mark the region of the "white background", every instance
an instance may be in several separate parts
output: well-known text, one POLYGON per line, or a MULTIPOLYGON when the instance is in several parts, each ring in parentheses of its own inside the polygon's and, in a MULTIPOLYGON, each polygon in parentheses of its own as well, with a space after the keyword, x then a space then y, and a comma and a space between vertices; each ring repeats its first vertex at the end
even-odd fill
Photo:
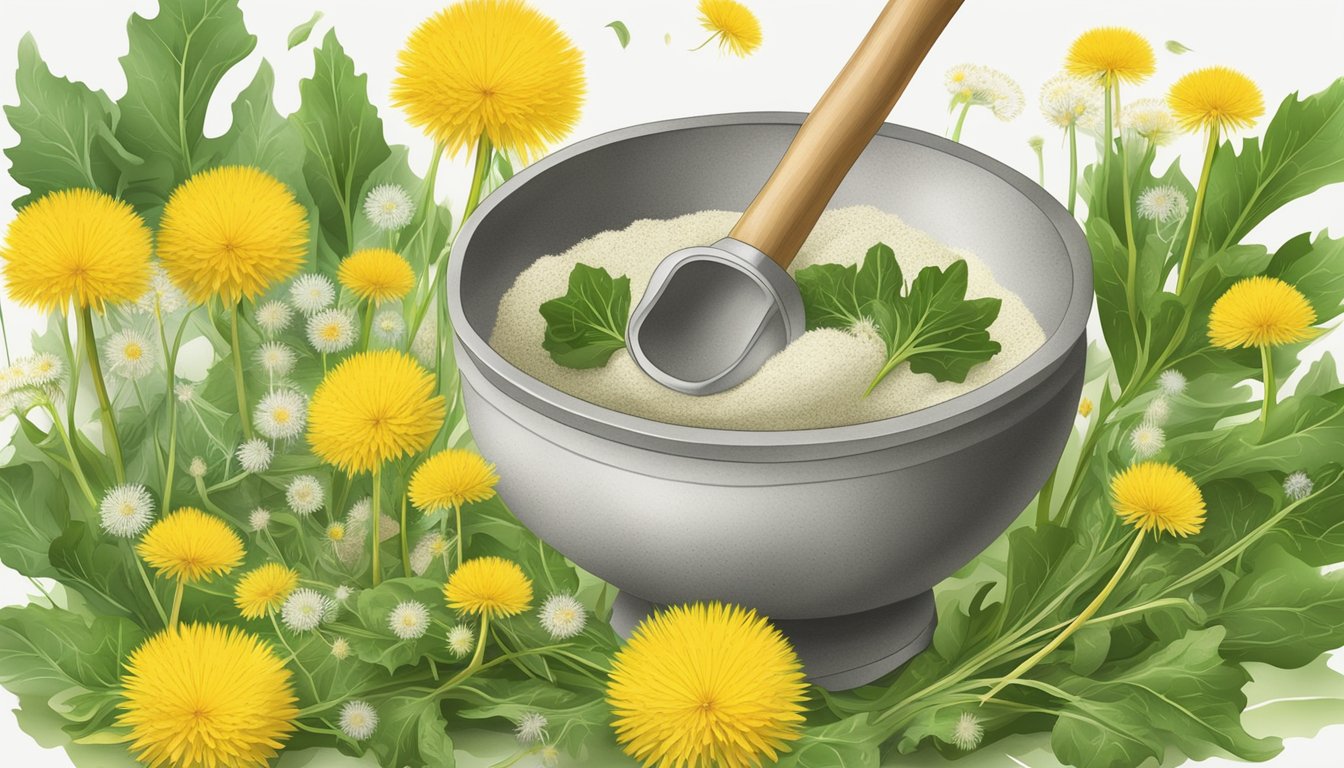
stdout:
MULTIPOLYGON (((942 73, 952 65, 967 60, 1003 69, 1024 85, 1028 106, 1022 117, 1006 125, 977 109, 969 119, 962 140, 1035 177, 1035 160, 1025 141, 1032 133, 1045 136, 1049 187, 1062 194, 1065 168, 1059 134, 1048 127, 1036 108, 1039 84, 1058 70, 1069 41, 1089 27, 1116 24, 1132 27, 1148 37, 1158 49, 1159 74, 1148 83, 1125 92, 1125 97, 1162 96, 1173 80, 1194 67, 1217 63, 1241 68, 1261 85, 1270 111, 1290 92, 1315 93, 1344 72, 1344 3, 1339 0, 968 0, 937 44, 892 115, 893 121, 940 133, 949 127, 942 73), (1195 52, 1175 57, 1160 46, 1168 39, 1181 41, 1195 52)), ((748 110, 808 110, 876 15, 882 0, 746 0, 763 21, 765 45, 746 61, 722 55, 711 48, 689 53, 705 36, 696 23, 695 0, 531 0, 555 18, 585 53, 590 94, 574 140, 625 125, 678 116, 748 110), (629 26, 633 40, 623 51, 605 24, 619 18, 629 26)), ((277 101, 282 113, 297 107, 297 81, 311 72, 311 47, 333 25, 359 68, 369 73, 370 96, 380 107, 389 141, 410 144, 413 165, 424 172, 430 145, 386 105, 396 52, 410 30, 443 3, 417 1, 242 0, 248 27, 259 38, 257 50, 225 79, 208 116, 207 133, 222 133, 229 120, 228 105, 265 56, 277 70, 277 101), (320 6, 327 13, 308 44, 287 52, 286 35, 320 6)), ((0 14, 0 102, 14 104, 15 53, 20 36, 31 31, 52 71, 120 96, 126 86, 116 59, 127 51, 125 23, 130 13, 155 14, 156 0, 2 0, 0 14)), ((1344 230, 1343 185, 1317 194, 1269 218, 1250 238, 1274 247, 1301 231, 1344 230)), ((0 690, 0 763, 17 766, 68 766, 63 752, 42 750, 16 727, 11 696, 0 690)), ((1299 768, 1339 765, 1344 725, 1327 728, 1314 740, 1292 739, 1272 765, 1299 768)), ((6 303, 6 318, 16 351, 25 350, 35 315, 6 303)), ((0 566, 0 604, 23 603, 32 589, 26 580, 0 566)), ((1162 153, 1158 165, 1183 152, 1188 175, 1199 161, 1200 142, 1188 139, 1162 153)), ((468 173, 459 163, 445 170, 439 189, 464 190, 468 173)), ((0 173, 0 200, 10 201, 24 192, 0 173)), ((1344 355, 1344 334, 1337 333, 1316 345, 1344 355)), ((0 125, 0 147, 17 141, 7 125, 0 125)), ((1024 765, 1013 754, 1005 742, 1002 765, 1024 765)), ((13 216, 7 205, 0 212, 0 226, 13 216)), ((1201 765, 1231 765, 1213 758, 1201 765)))

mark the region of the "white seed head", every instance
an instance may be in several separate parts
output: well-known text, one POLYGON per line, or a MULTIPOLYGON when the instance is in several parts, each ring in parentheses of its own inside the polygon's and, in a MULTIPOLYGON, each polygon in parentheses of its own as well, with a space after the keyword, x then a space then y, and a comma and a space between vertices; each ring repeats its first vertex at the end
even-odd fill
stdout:
POLYGON ((1136 456, 1141 459, 1150 458, 1160 452, 1165 444, 1165 436, 1163 430, 1155 424, 1144 422, 1133 429, 1130 435, 1130 444, 1136 456))
POLYGON ((322 353, 334 353, 343 351, 353 345, 357 339, 356 321, 353 312, 338 308, 330 308, 318 312, 309 318, 307 324, 307 337, 313 348, 322 353))
POLYGON ((373 321, 374 332, 380 341, 390 344, 398 342, 405 332, 405 324, 400 313, 394 310, 381 310, 375 317, 373 321))
POLYGON ((427 607, 422 603, 413 600, 400 602, 389 614, 388 621, 389 627, 396 636, 404 640, 416 639, 424 635, 428 627, 429 621, 429 615, 427 607))
POLYGON ((348 737, 357 741, 369 738, 374 732, 378 723, 378 716, 376 710, 368 703, 362 700, 353 700, 345 703, 341 709, 339 719, 340 730, 348 737))
POLYGON ((343 602, 349 599, 353 595, 353 591, 349 586, 341 585, 334 590, 333 595, 334 599, 339 602, 343 602))
POLYGON ((1314 483, 1304 471, 1295 471, 1285 478, 1283 485, 1285 496, 1292 501, 1297 501, 1305 498, 1314 492, 1314 483))
POLYGON ((283 605, 281 612, 281 620, 291 631, 298 632, 312 631, 318 627, 327 615, 331 607, 331 598, 311 588, 300 588, 292 592, 283 605))
POLYGON ((1170 416, 1170 402, 1167 397, 1160 395, 1152 400, 1145 409, 1144 414, 1144 421, 1153 425, 1160 426, 1166 423, 1170 416))
POLYGON ((263 507, 257 507, 250 512, 249 517, 249 526, 252 531, 259 532, 268 528, 271 518, 271 512, 263 507))
POLYGON ((428 367, 436 366, 437 360, 437 347, 438 343, 437 326, 437 319, 432 313, 425 317, 414 338, 411 345, 411 351, 413 355, 419 362, 428 367))
POLYGON ((132 329, 123 329, 112 335, 103 345, 107 355, 109 369, 114 374, 128 380, 138 380, 149 374, 155 367, 155 353, 150 341, 146 336, 132 329))
POLYGON ((1175 369, 1169 369, 1162 372, 1158 377, 1157 384, 1160 391, 1165 395, 1169 397, 1174 397, 1180 395, 1185 391, 1187 384, 1187 379, 1181 372, 1175 369))
POLYGON ((417 576, 423 575, 430 567, 436 559, 440 558, 448 551, 448 542, 440 533, 434 532, 426 535, 420 539, 410 556, 410 562, 413 574, 417 576))
POLYGON ((406 190, 395 184, 382 184, 371 189, 364 201, 364 212, 368 220, 375 228, 385 231, 397 231, 407 226, 414 216, 415 206, 406 190))
POLYGON ((102 529, 111 535, 124 538, 132 538, 137 536, 147 528, 153 518, 153 500, 145 486, 138 484, 123 484, 111 488, 102 498, 99 509, 102 529))
POLYGON ((256 360, 271 378, 288 376, 293 370, 297 359, 294 350, 286 344, 275 341, 264 342, 256 350, 256 360))
POLYGON ((319 511, 324 505, 324 491, 320 482, 314 475, 302 475, 294 478, 288 483, 286 490, 286 500, 291 509, 297 514, 305 517, 319 511))
POLYGON ((984 734, 983 726, 975 715, 969 712, 963 712, 954 725, 951 736, 952 743, 959 748, 966 751, 974 750, 980 743, 984 734))
POLYGON ((542 627, 555 639, 565 639, 573 637, 582 631, 586 622, 586 611, 581 602, 571 595, 565 594, 558 594, 548 597, 539 610, 538 615, 542 627))
POLYGON ((258 432, 272 440, 286 440, 295 438, 302 434, 306 421, 307 402, 305 396, 294 390, 282 389, 268 392, 257 405, 254 414, 254 424, 258 432))
POLYGON ((1092 132, 1100 130, 1104 105, 1103 92, 1096 82, 1062 72, 1046 81, 1040 92, 1040 109, 1043 116, 1052 124, 1060 128, 1074 126, 1080 130, 1092 132))
POLYGON ((344 660, 349 657, 351 650, 348 640, 342 637, 337 637, 332 641, 331 650, 332 656, 338 660, 344 660))
POLYGON ((281 300, 271 300, 261 305, 256 312, 257 323, 266 334, 273 336, 285 330, 289 325, 292 319, 293 313, 289 305, 281 300))
POLYGON ((290 285, 290 299, 294 307, 306 315, 312 315, 325 309, 331 305, 335 298, 335 289, 333 284, 327 277, 317 274, 303 274, 296 277, 290 285))
POLYGON ((519 742, 526 745, 544 741, 546 737, 547 718, 539 712, 527 712, 522 715, 516 727, 515 732, 519 742))
POLYGON ((177 381, 174 386, 174 394, 178 401, 183 404, 189 404, 194 400, 196 387, 193 383, 185 381, 177 381))
POLYGON ((1137 210, 1141 218, 1162 223, 1182 220, 1188 211, 1188 202, 1186 196, 1174 187, 1167 185, 1162 185, 1144 190, 1140 195, 1137 202, 1137 210))
POLYGON ((1137 100, 1127 105, 1122 106, 1118 119, 1120 129, 1138 137, 1142 137, 1155 145, 1161 146, 1171 143, 1181 132, 1180 126, 1165 100, 1154 98, 1147 98, 1137 100))
POLYGON ((208 467, 203 457, 199 456, 195 456, 190 461, 188 468, 188 473, 192 478, 201 479, 205 477, 208 467))
POLYGON ((254 438, 241 443, 236 452, 236 456, 243 471, 250 474, 262 473, 268 469, 273 457, 273 450, 270 444, 260 438, 254 438))
POLYGON ((985 66, 970 64, 962 64, 950 68, 945 75, 945 86, 954 99, 953 107, 966 103, 988 107, 998 119, 1005 121, 1014 120, 1023 110, 1024 98, 1021 87, 1005 73, 985 66))
POLYGON ((475 642, 473 630, 464 624, 458 624, 449 629, 447 636, 447 645, 451 653, 458 658, 464 658, 473 651, 475 642))
POLYGON ((371 498, 365 497, 353 503, 347 512, 346 519, 348 524, 356 525, 369 523, 371 519, 371 511, 372 509, 371 498))
POLYGON ((60 379, 64 372, 64 365, 61 359, 55 355, 48 353, 39 353, 14 361, 21 372, 21 381, 23 386, 32 387, 46 387, 57 383, 60 379))
POLYGON ((149 287, 146 291, 137 301, 135 305, 136 310, 143 313, 154 313, 157 307, 159 314, 170 314, 179 310, 186 306, 188 302, 184 293, 172 282, 167 273, 160 264, 152 264, 149 287))

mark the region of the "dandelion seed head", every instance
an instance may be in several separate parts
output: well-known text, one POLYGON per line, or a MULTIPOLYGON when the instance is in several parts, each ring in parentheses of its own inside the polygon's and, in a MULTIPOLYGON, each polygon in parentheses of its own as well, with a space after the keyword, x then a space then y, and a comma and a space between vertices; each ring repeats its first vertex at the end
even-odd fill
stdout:
POLYGON ((1185 390, 1188 382, 1185 376, 1179 371, 1175 369, 1167 369, 1160 374, 1157 381, 1158 388, 1161 393, 1169 397, 1173 397, 1181 395, 1185 390))
POLYGON ((405 331, 405 324, 400 313, 394 310, 383 310, 376 315, 373 322, 374 331, 380 341, 389 344, 398 342, 401 338, 405 331))
POLYGON ((542 627, 555 639, 567 639, 578 635, 584 628, 586 621, 586 610, 581 602, 571 595, 565 594, 558 594, 548 597, 539 610, 538 615, 542 627))
POLYGON ((1159 395, 1149 402, 1144 412, 1144 421, 1149 424, 1157 426, 1162 426, 1170 418, 1170 401, 1164 396, 1159 395))
POLYGON ((1162 223, 1173 221, 1178 221, 1184 218, 1188 210, 1188 201, 1185 195, 1175 188, 1168 185, 1162 185, 1144 190, 1140 195, 1137 202, 1137 210, 1141 218, 1162 223))
POLYGON ((526 745, 544 741, 546 737, 547 718, 539 712, 526 712, 521 717, 516 727, 515 731, 518 741, 522 744, 526 745))
POLYGON ((338 308, 323 309, 312 315, 307 321, 307 338, 315 350, 322 353, 335 353, 343 351, 352 346, 357 339, 356 322, 353 312, 338 308))
POLYGON ((325 502, 324 491, 320 482, 314 475, 301 475, 292 479, 288 484, 286 490, 286 500, 291 509, 297 514, 304 516, 310 515, 321 509, 325 502))
POLYGON ((174 313, 186 306, 187 299, 184 293, 173 283, 168 274, 160 264, 152 264, 150 270, 150 280, 148 289, 136 302, 135 307, 140 312, 153 314, 156 310, 163 315, 174 313))
POLYGON ((103 497, 99 505, 101 527, 106 533, 123 538, 134 538, 144 531, 153 519, 153 500, 146 487, 140 484, 123 484, 111 488, 103 497))
POLYGON ((194 401, 195 393, 195 386, 192 382, 179 381, 174 384, 174 394, 178 401, 183 404, 188 404, 194 401))
POLYGON ((331 280, 323 275, 309 273, 297 276, 292 282, 289 290, 290 300, 295 308, 305 315, 312 315, 329 307, 335 300, 335 288, 331 280))
POLYGON ((362 700, 353 700, 345 703, 340 710, 339 723, 340 730, 349 738, 359 741, 369 738, 375 732, 378 722, 378 716, 376 710, 368 703, 362 700))
POLYGON ((284 343, 273 341, 269 341, 262 344, 256 350, 256 360, 270 377, 275 378, 287 376, 293 371, 296 363, 296 355, 293 349, 284 343))
POLYGON ((474 649, 475 639, 473 630, 464 624, 457 624, 450 629, 447 634, 447 644, 450 651, 458 658, 464 658, 474 649))
POLYGON ((255 532, 259 532, 268 528, 271 518, 271 512, 265 508, 261 507, 257 507, 249 513, 249 528, 255 532))
POLYGON ((976 715, 970 712, 963 712, 953 726, 951 742, 960 749, 967 751, 975 749, 980 743, 984 734, 983 727, 976 715))
POLYGON ((273 336, 285 330, 291 322, 293 313, 289 305, 281 300, 270 300, 260 306, 256 313, 256 319, 258 324, 265 333, 273 336))
POLYGON ((332 641, 331 650, 332 656, 338 660, 345 660, 350 656, 351 650, 348 640, 342 637, 337 637, 332 641))
POLYGON ((266 471, 269 467, 273 457, 273 450, 269 443, 260 438, 254 438, 241 443, 236 452, 236 456, 243 471, 252 475, 266 471))
POLYGON ((1314 483, 1304 471, 1295 471, 1284 478, 1283 487, 1285 496, 1292 501, 1297 501, 1305 498, 1314 492, 1314 483))
POLYGON ((111 336, 103 345, 107 355, 109 368, 112 373, 127 380, 137 380, 143 378, 153 370, 155 365, 155 351, 146 335, 132 329, 122 329, 111 336))
POLYGON ((190 461, 188 468, 188 474, 195 479, 199 479, 204 478, 207 472, 207 465, 202 456, 195 456, 190 461))
POLYGON ((295 390, 279 389, 267 393, 257 405, 254 414, 254 427, 264 436, 273 440, 287 440, 296 438, 304 431, 307 415, 307 403, 305 397, 295 390))
POLYGON ((1156 146, 1164 146, 1170 144, 1180 133, 1180 126, 1165 101, 1160 99, 1140 99, 1122 107, 1119 117, 1119 124, 1121 129, 1144 139, 1156 146))
POLYGON ((399 638, 405 640, 415 639, 424 635, 428 627, 429 621, 429 614, 428 609, 422 602, 412 600, 399 603, 390 613, 388 619, 389 628, 399 638))
POLYGON ((286 627, 297 633, 315 630, 322 622, 331 608, 331 598, 313 589, 304 587, 294 590, 286 600, 281 611, 281 618, 286 627))
POLYGON ((414 216, 415 206, 410 196, 404 188, 399 185, 390 183, 376 186, 366 195, 363 207, 366 218, 376 228, 383 231, 398 231, 409 225, 414 216))
POLYGON ((1104 105, 1101 87, 1095 82, 1066 73, 1060 73, 1047 80, 1041 88, 1039 105, 1042 115, 1052 124, 1060 128, 1075 127, 1088 133, 1100 130, 1104 105))
POLYGON ((1163 430, 1155 424, 1144 422, 1132 430, 1130 434, 1130 444, 1137 458, 1142 459, 1148 459, 1160 452, 1165 444, 1165 436, 1163 430))

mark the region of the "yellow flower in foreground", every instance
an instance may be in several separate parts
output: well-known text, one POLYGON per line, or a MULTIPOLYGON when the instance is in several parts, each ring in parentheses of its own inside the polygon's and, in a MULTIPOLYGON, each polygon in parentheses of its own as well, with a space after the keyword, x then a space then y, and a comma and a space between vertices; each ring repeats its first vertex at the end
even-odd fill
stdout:
POLYGON ((406 112, 408 120, 453 154, 474 146, 483 134, 497 147, 529 159, 568 134, 576 124, 586 88, 582 55, 554 21, 519 0, 465 0, 452 4, 423 22, 410 36, 398 57, 397 75, 392 87, 392 103, 406 112))
POLYGON ((472 559, 461 564, 452 574, 444 590, 446 602, 455 610, 494 619, 515 615, 527 610, 533 598, 532 584, 517 564, 500 557, 491 556, 472 559))
POLYGON ((227 306, 245 298, 255 298, 273 284, 293 275, 308 255, 308 213, 284 184, 255 167, 225 166, 197 173, 173 191, 163 213, 158 240, 158 255, 171 278, 194 302, 203 303, 218 294, 227 306))
POLYGON ((1067 54, 1065 65, 1067 71, 1080 77, 1093 78, 1112 84, 1118 82, 1138 83, 1153 75, 1156 69, 1156 60, 1152 46, 1144 37, 1129 29, 1118 27, 1101 27, 1089 30, 1075 39, 1067 54))
POLYGON ((72 304, 81 309, 90 307, 101 312, 105 304, 138 300, 149 287, 151 234, 132 207, 101 192, 85 189, 55 191, 24 207, 11 223, 0 255, 5 261, 5 276, 11 297, 46 313, 72 304))
POLYGON ((1078 408, 1079 415, 1085 418, 1092 414, 1094 407, 1094 403, 1090 399, 1085 397, 1081 401, 1078 408))
POLYGON ((277 563, 268 563, 245 574, 240 580, 235 590, 235 603, 243 617, 250 619, 262 618, 268 614, 279 610, 289 595, 298 586, 299 574, 292 569, 277 563))
POLYGON ((1154 530, 1170 533, 1182 537, 1199 533, 1204 522, 1205 506, 1200 490, 1190 477, 1172 465, 1159 462, 1143 462, 1129 467, 1113 477, 1111 483, 1112 507, 1126 523, 1134 526, 1142 533, 1154 530))
POLYGON ((1168 96, 1168 105, 1182 127, 1190 132, 1212 127, 1221 134, 1236 128, 1248 128, 1266 112, 1262 92, 1255 83, 1243 74, 1227 67, 1216 66, 1200 69, 1186 74, 1173 85, 1168 96))
POLYGON ((308 442, 320 459, 348 473, 374 471, 386 462, 425 450, 443 423, 445 412, 444 397, 433 394, 434 377, 406 354, 394 349, 360 353, 349 357, 324 378, 317 388, 309 407, 308 442))
POLYGON ((412 503, 418 508, 427 511, 438 511, 460 507, 465 504, 488 500, 495 495, 495 486, 499 479, 494 471, 494 467, 475 452, 461 449, 447 449, 432 456, 420 465, 413 474, 409 486, 409 492, 412 503))
POLYGON ((162 577, 196 582, 227 573, 242 562, 244 552, 242 542, 225 521, 194 508, 184 507, 157 522, 147 531, 137 548, 137 552, 162 577))
POLYGON ((644 620, 614 659, 607 689, 617 737, 627 754, 647 766, 678 766, 742 768, 761 765, 763 757, 771 762, 797 738, 803 720, 804 676, 795 653, 782 635, 765 618, 738 606, 696 604, 669 608, 644 620))
POLYGON ((289 672, 270 646, 243 630, 219 625, 185 625, 156 634, 137 648, 127 662, 118 725, 130 728, 131 749, 138 761, 151 766, 171 765, 180 768, 250 768, 268 765, 294 730, 298 712, 289 672))
POLYGON ((340 263, 338 278, 341 284, 361 299, 374 303, 397 300, 406 296, 415 285, 415 277, 412 267, 402 256, 387 248, 370 248, 357 251, 340 263))
POLYGON ((1214 345, 1225 348, 1278 346, 1307 340, 1317 335, 1318 330, 1312 327, 1318 318, 1309 301, 1295 288, 1276 277, 1256 276, 1236 282, 1215 302, 1210 312, 1208 337, 1214 345))
POLYGON ((700 0, 699 7, 701 26, 713 33, 710 39, 718 38, 720 48, 741 57, 746 57, 761 45, 763 38, 760 22, 752 11, 735 0, 700 0))

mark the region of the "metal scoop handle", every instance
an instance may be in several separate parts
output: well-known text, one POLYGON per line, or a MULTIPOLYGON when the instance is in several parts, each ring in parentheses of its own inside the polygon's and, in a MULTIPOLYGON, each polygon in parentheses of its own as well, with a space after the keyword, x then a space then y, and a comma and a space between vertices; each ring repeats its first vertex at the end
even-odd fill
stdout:
POLYGON ((855 52, 810 113, 777 167, 729 235, 732 239, 751 245, 782 267, 788 268, 845 176, 890 113, 907 84, 937 38, 961 5, 963 0, 890 0, 855 52))

